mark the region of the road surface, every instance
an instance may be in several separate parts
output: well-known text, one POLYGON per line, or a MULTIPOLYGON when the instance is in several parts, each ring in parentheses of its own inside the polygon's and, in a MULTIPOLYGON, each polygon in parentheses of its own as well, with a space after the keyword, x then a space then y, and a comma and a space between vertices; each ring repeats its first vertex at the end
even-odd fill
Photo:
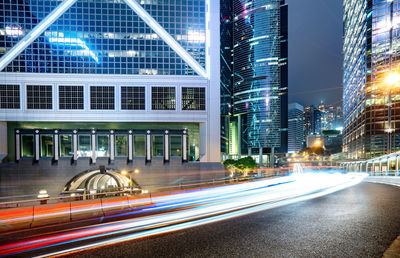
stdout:
MULTIPOLYGON (((175 232, 88 250, 70 255, 76 257, 246 257, 380 257, 400 234, 400 188, 395 186, 370 183, 362 183, 350 188, 325 196, 239 217, 175 232)), ((23 255, 43 254, 40 250, 23 255)), ((54 247, 46 249, 47 253, 59 249, 54 247)), ((74 243, 68 247, 73 247, 80 244, 74 243)))

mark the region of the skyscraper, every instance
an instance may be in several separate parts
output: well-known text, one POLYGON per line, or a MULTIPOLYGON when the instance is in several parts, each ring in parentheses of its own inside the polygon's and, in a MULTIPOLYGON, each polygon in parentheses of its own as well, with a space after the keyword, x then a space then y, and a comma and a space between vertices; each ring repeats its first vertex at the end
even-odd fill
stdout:
POLYGON ((309 136, 311 134, 320 134, 322 130, 322 123, 323 113, 317 108, 315 106, 311 105, 312 106, 308 106, 304 107, 304 131, 305 137, 309 136))
POLYGON ((98 1, 85 0, 15 1, 0 1, 1 16, 0 25, 0 117, 1 124, 0 137, 1 152, 11 160, 52 158, 58 160, 63 157, 72 157, 75 162, 78 158, 90 157, 94 163, 100 157, 113 159, 119 155, 132 160, 136 157, 146 157, 146 163, 158 158, 168 161, 173 157, 180 157, 185 161, 220 162, 219 112, 220 108, 219 61, 219 1, 146 0, 98 1))
POLYGON ((375 157, 389 152, 400 150, 400 119, 398 115, 400 111, 399 100, 399 91, 387 84, 386 78, 393 72, 399 72, 400 47, 399 43, 400 15, 398 11, 400 3, 398 0, 389 1, 351 0, 344 0, 344 43, 343 47, 344 59, 343 68, 344 72, 343 82, 344 144, 344 152, 348 153, 348 157, 354 159, 375 157))
MULTIPOLYGON (((231 90, 232 102, 232 113, 230 125, 237 137, 230 137, 230 145, 236 148, 231 148, 231 152, 240 155, 256 155, 262 159, 263 154, 270 155, 274 153, 287 153, 287 126, 288 121, 287 98, 287 67, 288 63, 287 38, 287 6, 283 0, 258 0, 252 1, 232 0, 233 8, 232 28, 233 44, 232 48, 233 60, 232 70, 233 78, 231 90)), ((261 160, 262 163, 271 163, 272 159, 261 160)), ((226 102, 226 106, 231 104, 226 102)))
POLYGON ((291 103, 288 108, 289 112, 288 127, 288 152, 291 153, 295 153, 302 150, 303 148, 305 138, 304 137, 304 107, 301 105, 297 103, 291 103))

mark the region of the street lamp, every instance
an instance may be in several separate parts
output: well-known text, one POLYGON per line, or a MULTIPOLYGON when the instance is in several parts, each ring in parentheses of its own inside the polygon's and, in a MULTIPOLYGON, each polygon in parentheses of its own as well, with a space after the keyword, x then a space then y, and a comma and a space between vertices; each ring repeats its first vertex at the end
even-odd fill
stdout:
POLYGON ((131 190, 132 193, 133 182, 132 181, 132 175, 133 173, 138 174, 140 173, 140 170, 139 169, 135 169, 133 170, 128 171, 126 170, 122 170, 121 173, 123 176, 127 176, 129 173, 129 179, 131 190))
POLYGON ((387 127, 386 131, 388 134, 388 154, 392 153, 391 152, 392 146, 391 140, 392 141, 391 133, 395 130, 391 125, 391 116, 392 96, 392 92, 393 88, 395 88, 399 86, 400 80, 400 74, 396 72, 393 72, 388 74, 385 80, 385 84, 387 85, 388 93, 388 129, 387 127))

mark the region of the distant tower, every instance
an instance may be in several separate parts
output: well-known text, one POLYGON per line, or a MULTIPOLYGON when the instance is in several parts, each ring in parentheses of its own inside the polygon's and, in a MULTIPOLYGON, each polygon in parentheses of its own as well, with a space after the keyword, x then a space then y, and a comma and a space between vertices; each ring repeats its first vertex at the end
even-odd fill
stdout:
MULTIPOLYGON (((262 159, 264 154, 269 156, 268 160, 259 160, 260 163, 269 164, 273 163, 273 153, 287 153, 288 101, 287 101, 288 79, 287 67, 288 63, 287 30, 288 8, 284 0, 233 0, 233 22, 232 26, 233 32, 233 54, 232 111, 231 124, 237 128, 237 151, 239 156, 254 155, 262 159)), ((225 98, 226 102, 230 101, 225 98)))
POLYGON ((292 103, 290 104, 289 105, 289 119, 288 126, 289 124, 288 131, 289 138, 288 141, 288 152, 291 153, 295 153, 302 150, 304 143, 304 117, 303 115, 304 111, 304 107, 301 105, 297 103, 292 103))

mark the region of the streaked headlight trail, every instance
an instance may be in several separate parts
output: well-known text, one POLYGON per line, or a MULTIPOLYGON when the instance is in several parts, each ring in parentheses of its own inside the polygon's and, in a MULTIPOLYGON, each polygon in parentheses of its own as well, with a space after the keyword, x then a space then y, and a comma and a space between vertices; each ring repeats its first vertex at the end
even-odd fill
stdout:
POLYGON ((40 257, 44 257, 67 254, 94 248, 184 229, 248 214, 318 197, 355 185, 362 181, 366 174, 347 174, 307 173, 292 176, 209 188, 155 197, 153 201, 154 205, 147 207, 140 211, 129 211, 125 214, 140 212, 155 212, 159 214, 101 224, 62 232, 47 236, 41 236, 28 240, 0 246, 0 255, 8 255, 43 249, 40 257), (46 248, 58 246, 56 252, 46 252, 46 248), (62 244, 74 243, 75 247, 62 248, 62 244), (79 241, 92 240, 88 243, 79 246, 79 241))

